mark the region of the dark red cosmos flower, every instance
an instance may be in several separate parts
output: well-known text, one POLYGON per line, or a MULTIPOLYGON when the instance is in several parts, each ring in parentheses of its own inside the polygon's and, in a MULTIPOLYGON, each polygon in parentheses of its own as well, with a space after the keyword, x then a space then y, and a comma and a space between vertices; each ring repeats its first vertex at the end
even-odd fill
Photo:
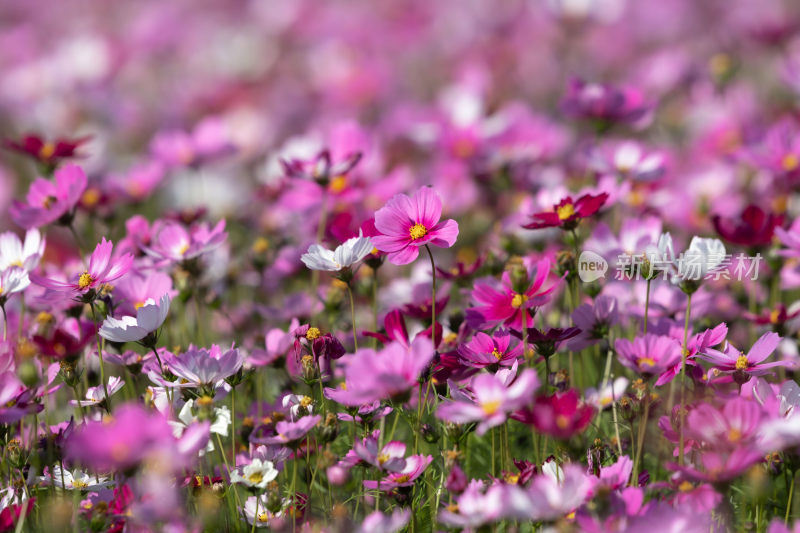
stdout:
POLYGON ((578 393, 573 388, 563 393, 558 393, 548 396, 537 396, 533 406, 524 408, 512 413, 511 418, 535 427, 537 431, 557 438, 566 440, 586 429, 595 414, 595 410, 593 406, 581 402, 578 393))
POLYGON ((463 279, 471 276, 483 265, 483 258, 479 257, 473 264, 469 266, 462 262, 458 262, 455 266, 450 269, 443 269, 439 267, 436 267, 437 275, 444 279, 452 280, 455 279, 463 279))
POLYGON ((800 315, 800 309, 794 310, 793 312, 789 313, 785 305, 780 303, 773 309, 764 309, 761 314, 757 314, 746 312, 742 316, 758 325, 766 325, 779 326, 785 324, 787 321, 800 315))
MULTIPOLYGON (((570 339, 581 333, 580 329, 576 327, 571 327, 567 328, 550 328, 545 331, 532 328, 527 330, 528 342, 536 347, 538 353, 544 357, 548 357, 554 354, 562 342, 570 339)), ((522 334, 516 330, 511 329, 511 333, 518 338, 522 339, 522 334)))
POLYGON ((20 504, 12 504, 5 508, 0 513, 0 531, 5 532, 14 530, 16 524, 20 519, 21 514, 23 513, 27 516, 33 508, 36 498, 30 498, 30 499, 20 504))
POLYGON ((534 221, 522 227, 529 229, 539 229, 551 227, 561 227, 566 230, 571 230, 575 228, 581 219, 586 218, 594 214, 604 205, 608 198, 608 193, 602 193, 597 195, 586 194, 574 201, 568 196, 555 205, 552 211, 539 212, 532 215, 531 216, 534 221))
POLYGON ((748 205, 742 212, 738 218, 724 218, 717 214, 711 219, 718 234, 728 242, 744 246, 770 246, 775 228, 783 225, 785 216, 766 212, 756 205, 748 205))
POLYGON ((59 360, 65 360, 69 361, 77 359, 88 344, 94 339, 95 332, 94 323, 87 321, 83 321, 73 318, 67 318, 55 329, 47 335, 34 335, 32 339, 41 355, 59 360))
POLYGON ((26 155, 43 164, 52 165, 63 159, 75 157, 77 148, 78 148, 92 138, 88 136, 75 139, 71 139, 61 138, 54 141, 47 141, 36 135, 32 134, 28 134, 18 141, 8 140, 5 141, 5 146, 12 150, 26 155))

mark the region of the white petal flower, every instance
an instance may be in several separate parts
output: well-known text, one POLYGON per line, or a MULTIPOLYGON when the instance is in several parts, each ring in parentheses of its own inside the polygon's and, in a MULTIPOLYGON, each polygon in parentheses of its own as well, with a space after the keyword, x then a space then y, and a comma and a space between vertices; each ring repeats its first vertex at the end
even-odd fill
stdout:
MULTIPOLYGON (((105 390, 102 384, 95 387, 89 387, 85 395, 86 399, 80 401, 70 400, 70 404, 73 405, 90 406, 99 404, 105 400, 105 390)), ((111 376, 106 386, 109 395, 112 395, 121 390, 125 383, 125 381, 119 377, 111 376)))
POLYGON ((41 481, 51 483, 55 486, 69 490, 79 490, 94 491, 114 485, 114 481, 102 476, 90 475, 85 472, 78 470, 70 471, 66 469, 61 469, 59 465, 55 465, 52 469, 52 475, 43 476, 39 478, 41 481))
POLYGON ((724 245, 719 239, 707 238, 703 238, 695 236, 692 240, 688 249, 683 254, 678 263, 678 271, 674 281, 679 282, 685 280, 693 280, 700 281, 711 271, 718 266, 723 263, 726 257, 726 251, 724 245))
POLYGON ((14 232, 5 232, 0 235, 0 270, 4 270, 11 266, 18 266, 28 272, 32 271, 38 264, 40 259, 44 252, 45 242, 40 233, 37 229, 33 228, 27 231, 24 244, 14 232))
POLYGON ((110 316, 106 318, 101 327, 99 332, 102 337, 113 342, 128 342, 139 341, 149 334, 155 331, 162 325, 168 314, 170 305, 169 295, 165 293, 157 304, 152 298, 147 300, 143 306, 138 309, 136 317, 124 316, 119 319, 110 316))
POLYGON ((251 463, 241 468, 231 472, 231 483, 240 483, 250 487, 254 487, 264 489, 270 481, 274 480, 278 475, 278 471, 270 461, 263 461, 255 457, 251 463))
POLYGON ((374 247, 369 237, 364 237, 360 230, 358 237, 353 237, 337 247, 334 251, 329 250, 318 244, 312 244, 309 248, 306 254, 302 255, 301 260, 309 269, 335 272, 350 267, 363 259, 370 254, 374 247))
POLYGON ((30 280, 27 271, 20 267, 16 266, 11 266, 0 272, 0 302, 4 302, 11 294, 24 291, 30 284, 30 280))

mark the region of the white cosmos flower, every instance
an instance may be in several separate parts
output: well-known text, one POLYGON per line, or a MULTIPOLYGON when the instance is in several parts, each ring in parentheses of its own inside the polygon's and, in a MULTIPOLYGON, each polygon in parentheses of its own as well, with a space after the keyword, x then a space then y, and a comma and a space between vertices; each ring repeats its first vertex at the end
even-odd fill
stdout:
POLYGON ((51 482, 54 486, 70 490, 79 490, 94 491, 111 486, 114 482, 105 477, 101 476, 89 475, 88 473, 78 470, 69 471, 68 469, 62 469, 56 464, 52 469, 52 476, 43 476, 38 479, 44 482, 51 482))
POLYGON ((692 240, 688 249, 682 254, 677 263, 677 274, 672 280, 677 283, 686 280, 693 280, 700 281, 710 272, 725 261, 726 255, 725 245, 719 239, 707 238, 703 238, 695 236, 692 240))
MULTIPOLYGON (((177 416, 177 420, 169 420, 168 422, 172 429, 173 435, 176 439, 180 438, 187 427, 198 421, 198 417, 193 413, 194 405, 194 400, 190 399, 184 403, 177 416)), ((228 428, 231 423, 231 410, 226 406, 215 407, 213 411, 213 419, 209 429, 210 433, 215 433, 224 437, 228 437, 228 428)), ((214 446, 210 438, 205 449, 200 451, 200 455, 205 455, 206 452, 211 452, 215 450, 214 446)))
POLYGON ((23 291, 30 285, 30 280, 27 271, 18 266, 11 266, 0 272, 0 304, 4 303, 11 294, 23 291))
MULTIPOLYGON (((99 404, 105 400, 105 391, 103 385, 100 385, 95 387, 89 387, 85 395, 86 399, 80 401, 70 400, 70 404, 74 406, 78 405, 83 406, 91 406, 99 404)), ((126 382, 119 377, 113 376, 109 378, 107 386, 109 395, 112 395, 121 390, 125 383, 126 382)))
POLYGON ((120 320, 110 316, 104 320, 99 332, 102 337, 113 342, 129 342, 141 340, 150 333, 156 331, 163 323, 168 315, 170 304, 170 296, 165 293, 157 304, 151 297, 137 311, 137 316, 123 316, 120 320))
POLYGON ((598 390, 589 387, 585 392, 586 402, 593 405, 601 410, 604 409, 620 399, 626 390, 629 383, 628 379, 624 377, 618 377, 613 382, 609 382, 598 390))
POLYGON ((32 271, 38 264, 40 259, 44 252, 45 242, 38 230, 34 228, 27 231, 25 237, 24 244, 14 232, 5 232, 0 235, 0 270, 4 270, 12 266, 18 266, 28 272, 32 271))
POLYGON ((270 461, 262 461, 261 459, 255 458, 250 464, 232 471, 230 477, 232 483, 240 483, 250 487, 254 487, 262 489, 266 488, 267 484, 278 476, 278 471, 270 461))
POLYGON ((348 268, 370 254, 374 247, 369 237, 364 237, 361 231, 359 231, 359 236, 349 239, 344 243, 340 245, 333 251, 329 250, 318 244, 312 244, 308 249, 307 253, 302 255, 301 260, 309 269, 327 271, 339 271, 343 269, 348 268))

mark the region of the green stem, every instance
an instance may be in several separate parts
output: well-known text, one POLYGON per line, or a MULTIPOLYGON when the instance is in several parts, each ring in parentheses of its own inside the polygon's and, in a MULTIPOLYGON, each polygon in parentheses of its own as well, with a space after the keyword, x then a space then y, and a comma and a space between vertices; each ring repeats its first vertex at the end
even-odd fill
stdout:
POLYGON ((433 255, 428 245, 426 243, 425 248, 429 256, 431 266, 432 280, 432 318, 431 323, 432 331, 431 335, 434 343, 434 347, 436 347, 436 276, 436 272, 433 255))
POLYGON ((647 335, 648 326, 649 304, 650 299, 651 279, 647 279, 646 294, 645 309, 644 320, 643 333, 647 335))
POLYGON ((108 393, 104 367, 103 352, 104 338, 103 340, 99 333, 99 326, 97 320, 94 302, 91 302, 90 306, 95 327, 96 341, 100 363, 101 382, 103 387, 105 398, 105 404, 107 412, 111 415, 111 399, 108 393))
POLYGON ((795 474, 793 471, 789 471, 791 483, 789 489, 784 520, 784 523, 787 527, 789 519, 792 505, 793 501, 792 500, 794 491, 795 479, 795 474))
POLYGON ((347 285, 347 289, 349 297, 351 314, 352 330, 355 350, 358 350, 357 332, 355 314, 355 310, 353 293, 349 282, 347 285))
POLYGON ((686 366, 689 322, 691 309, 691 304, 692 294, 687 294, 687 306, 685 316, 684 333, 682 349, 681 380, 681 400, 679 412, 679 428, 680 432, 679 437, 679 465, 684 465, 684 426, 686 410, 685 403, 685 382, 686 366))

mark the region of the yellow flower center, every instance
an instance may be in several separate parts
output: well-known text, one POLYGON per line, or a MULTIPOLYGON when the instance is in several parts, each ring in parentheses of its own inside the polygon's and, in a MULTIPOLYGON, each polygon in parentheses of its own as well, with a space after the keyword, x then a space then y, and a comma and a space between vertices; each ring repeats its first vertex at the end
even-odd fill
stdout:
POLYGON ((737 358, 737 360, 735 366, 736 370, 744 370, 748 367, 749 363, 746 355, 742 354, 737 358))
POLYGON ((496 348, 494 348, 491 354, 492 355, 498 360, 500 360, 503 354, 496 348))
POLYGON ((511 474, 509 473, 504 476, 506 483, 516 485, 519 481, 519 475, 517 474, 511 474))
POLYGON ((408 474, 404 474, 399 476, 394 480, 398 483, 405 483, 409 481, 410 480, 410 476, 408 474))
POLYGON ((303 396, 300 400, 300 402, 299 402, 301 406, 306 408, 310 406, 312 404, 312 400, 311 398, 307 396, 303 396))
POLYGON ((253 253, 258 254, 262 254, 266 252, 269 248, 269 242, 265 237, 260 237, 255 240, 252 246, 253 253))
POLYGON ((57 201, 57 198, 53 196, 48 196, 44 198, 43 202, 43 206, 45 209, 49 209, 52 205, 54 203, 57 201))
POLYGON ((556 211, 558 216, 560 220, 564 221, 575 215, 575 209, 573 204, 568 203, 564 205, 557 207, 556 211))
POLYGON ((518 308, 522 307, 523 303, 527 301, 528 299, 527 295, 516 293, 513 297, 511 303, 511 304, 513 308, 518 308))
POLYGON ((85 289, 91 285, 94 281, 94 278, 86 270, 79 278, 78 285, 80 289, 85 289))
POLYGON ((567 416, 562 414, 563 415, 560 415, 556 416, 556 424, 558 428, 563 430, 567 428, 569 425, 570 420, 567 416))
POLYGON ((645 367, 650 368, 654 367, 655 363, 654 359, 647 357, 642 357, 644 358, 639 358, 637 362, 640 369, 645 367))
POLYGON ((73 480, 73 487, 76 488, 82 489, 88 487, 88 483, 85 482, 80 480, 73 480))
POLYGON ((134 304, 134 308, 137 310, 144 306, 145 305, 144 302, 140 301, 134 304))
POLYGON ((416 240, 422 238, 427 234, 428 230, 424 225, 418 223, 410 228, 409 233, 412 240, 416 240))
POLYGON ((491 415, 496 413, 499 409, 501 403, 499 400, 490 401, 482 404, 482 409, 486 415, 491 415))
POLYGON ((773 325, 778 323, 780 313, 779 310, 775 309, 770 312, 770 321, 773 325))
POLYGON ((203 395, 205 396, 202 396, 196 400, 196 405, 199 407, 208 407, 212 405, 213 405, 213 398, 207 395, 203 395))
POLYGON ((321 332, 319 328, 314 327, 310 327, 307 331, 306 335, 305 335, 308 340, 314 340, 320 337, 321 336, 321 332))
POLYGON ((387 462, 390 458, 387 454, 380 454, 377 456, 377 460, 380 465, 382 465, 387 462))
POLYGON ((262 523, 267 522, 268 520, 268 515, 265 513, 259 513, 258 516, 258 521, 262 523))
POLYGON ((740 430, 736 428, 731 428, 728 433, 728 440, 733 443, 737 442, 742 438, 742 434, 740 430))
POLYGON ((781 165, 784 170, 790 172, 797 169, 800 165, 800 159, 797 155, 793 153, 789 153, 784 156, 781 162, 781 165))
POLYGON ((55 145, 49 142, 43 144, 39 150, 38 155, 40 159, 49 159, 54 155, 55 151, 55 145))
POLYGON ((694 487, 692 483, 688 481, 684 481, 678 486, 678 490, 682 492, 686 492, 691 491, 694 487))
POLYGON ((93 188, 89 188, 82 194, 81 201, 85 206, 90 207, 96 206, 99 202, 101 198, 101 195, 98 189, 93 188))
POLYGON ((341 175, 333 178, 330 182, 329 186, 331 191, 335 193, 338 193, 345 189, 347 182, 345 175, 341 175))
POLYGON ((263 479, 263 477, 262 473, 258 472, 253 472, 255 473, 250 474, 247 478, 251 483, 256 484, 260 483, 263 479))

